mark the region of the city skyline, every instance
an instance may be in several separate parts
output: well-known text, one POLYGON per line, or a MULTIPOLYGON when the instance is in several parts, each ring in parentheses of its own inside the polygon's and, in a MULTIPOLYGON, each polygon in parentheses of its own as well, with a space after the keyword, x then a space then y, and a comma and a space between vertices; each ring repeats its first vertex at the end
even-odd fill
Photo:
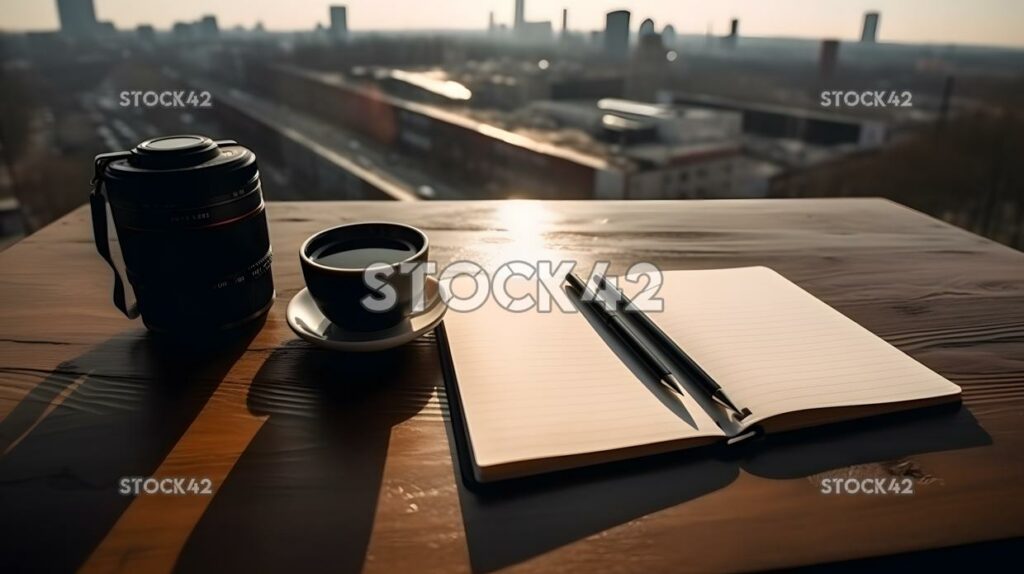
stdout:
MULTIPOLYGON (((617 8, 631 10, 636 24, 651 17, 659 30, 669 23, 681 34, 704 34, 710 26, 715 35, 726 35, 731 17, 741 19, 741 36, 860 39, 864 12, 877 11, 882 15, 878 36, 880 42, 960 44, 1024 47, 1024 3, 1007 0, 982 0, 970 3, 951 3, 938 10, 933 2, 918 0, 785 0, 770 3, 741 0, 711 3, 689 0, 664 1, 564 0, 548 2, 526 0, 525 20, 560 22, 562 9, 568 9, 570 30, 602 30, 606 13, 617 8)), ((515 0, 446 0, 427 4, 411 0, 394 0, 390 2, 295 0, 286 4, 264 0, 247 2, 223 0, 213 3, 194 0, 142 4, 128 0, 95 0, 97 19, 111 21, 120 29, 130 29, 140 24, 151 24, 166 31, 175 21, 191 21, 205 14, 215 14, 222 29, 240 25, 249 28, 261 21, 271 31, 302 31, 329 24, 329 5, 342 4, 349 8, 349 29, 353 31, 445 30, 486 30, 489 12, 494 12, 497 24, 513 25, 515 0)), ((56 1, 3 0, 1 31, 53 30, 58 28, 56 1)))

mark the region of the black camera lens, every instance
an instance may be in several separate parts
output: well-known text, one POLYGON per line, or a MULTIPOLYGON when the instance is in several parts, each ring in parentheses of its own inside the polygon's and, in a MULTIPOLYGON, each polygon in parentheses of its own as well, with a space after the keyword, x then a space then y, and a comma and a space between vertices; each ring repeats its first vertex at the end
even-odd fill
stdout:
MULTIPOLYGON (((146 140, 130 151, 97 156, 97 177, 104 191, 95 191, 93 216, 98 248, 105 257, 105 213, 96 209, 97 201, 108 200, 124 260, 127 277, 135 293, 139 312, 146 326, 154 331, 193 333, 230 329, 261 317, 271 306, 274 294, 271 266, 272 253, 256 158, 252 151, 232 141, 215 141, 199 135, 174 135, 146 140)), ((115 284, 115 303, 132 317, 119 295, 120 283, 115 284)))

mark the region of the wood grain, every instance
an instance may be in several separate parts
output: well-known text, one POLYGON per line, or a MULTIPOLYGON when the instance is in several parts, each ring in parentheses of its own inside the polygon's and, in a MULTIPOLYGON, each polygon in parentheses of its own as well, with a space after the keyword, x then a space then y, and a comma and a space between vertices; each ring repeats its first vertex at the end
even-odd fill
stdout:
POLYGON ((142 327, 119 316, 110 302, 111 277, 94 250, 84 207, 0 253, 0 486, 4 502, 0 564, 41 569, 86 567, 90 571, 269 569, 286 564, 313 570, 420 571, 711 571, 780 568, 1024 535, 1024 255, 887 201, 872 199, 647 202, 279 203, 269 205, 277 300, 261 330, 250 339, 213 354, 169 349, 148 338, 142 327), (286 303, 302 286, 296 250, 306 237, 321 228, 361 220, 393 220, 418 226, 430 234, 432 258, 440 264, 467 258, 495 267, 506 260, 551 256, 577 260, 583 267, 606 259, 618 273, 635 261, 651 261, 668 270, 766 264, 964 388, 965 410, 950 424, 834 431, 779 446, 775 451, 824 460, 849 453, 849 463, 821 469, 766 462, 756 453, 734 458, 714 452, 664 458, 485 492, 469 490, 461 480, 438 351, 433 334, 378 358, 324 354, 298 342, 283 320, 286 303), (214 497, 118 496, 115 479, 131 475, 213 477, 214 497), (913 476, 916 493, 910 496, 824 496, 816 483, 824 476, 913 476))

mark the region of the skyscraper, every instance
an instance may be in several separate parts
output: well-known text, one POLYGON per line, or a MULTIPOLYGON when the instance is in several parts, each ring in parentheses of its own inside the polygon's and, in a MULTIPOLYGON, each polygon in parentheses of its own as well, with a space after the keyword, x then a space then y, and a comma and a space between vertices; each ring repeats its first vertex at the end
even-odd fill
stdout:
POLYGON ((606 25, 604 35, 605 50, 608 55, 617 59, 626 59, 629 52, 629 34, 630 12, 626 10, 618 10, 607 13, 606 18, 606 25))
POLYGON ((522 28, 525 21, 525 0, 515 0, 514 28, 518 30, 522 28))
POLYGON ((568 35, 568 10, 563 7, 562 14, 562 22, 561 33, 564 38, 568 35))
POLYGON ((863 27, 862 31, 861 42, 870 43, 875 43, 877 39, 877 33, 879 24, 880 14, 877 12, 867 12, 864 16, 863 27))
POLYGON ((667 53, 662 37, 652 29, 649 33, 641 33, 636 47, 631 57, 626 84, 626 94, 628 98, 644 101, 654 101, 659 89, 663 88, 668 77, 667 70, 668 66, 667 53))
POLYGON ((655 25, 653 20, 647 17, 641 24, 639 28, 638 35, 642 38, 649 35, 655 34, 655 25))
POLYGON ((730 22, 730 29, 729 34, 722 39, 722 45, 729 49, 734 49, 738 46, 739 36, 739 19, 733 17, 730 22))
POLYGON ((677 41, 677 33, 673 25, 669 24, 663 28, 662 34, 663 43, 669 46, 674 45, 677 41))
POLYGON ((330 7, 330 30, 332 35, 336 37, 342 37, 346 36, 348 31, 347 24, 347 7, 343 5, 334 5, 330 7))
POLYGON ((98 29, 93 0, 57 0, 57 8, 62 32, 69 35, 81 36, 94 35, 98 29))
POLYGON ((215 39, 219 34, 219 28, 216 16, 210 15, 206 15, 201 18, 197 25, 197 30, 200 36, 206 39, 215 39))
POLYGON ((840 45, 839 41, 834 39, 826 39, 821 42, 819 58, 819 73, 822 78, 827 78, 832 76, 836 69, 838 62, 839 47, 840 45))

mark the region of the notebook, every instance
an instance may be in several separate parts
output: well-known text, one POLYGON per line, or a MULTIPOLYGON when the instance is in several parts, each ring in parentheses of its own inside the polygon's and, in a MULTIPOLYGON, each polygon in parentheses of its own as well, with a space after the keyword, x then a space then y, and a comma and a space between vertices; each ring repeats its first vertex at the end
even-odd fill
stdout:
POLYGON ((504 310, 491 299, 473 313, 450 312, 444 321, 443 338, 476 480, 488 482, 735 440, 760 432, 773 433, 959 400, 961 389, 767 267, 749 267, 732 269, 665 271, 659 294, 664 310, 646 314, 742 407, 752 412, 741 420, 709 398, 703 388, 681 374, 686 394, 669 392, 639 366, 585 305, 573 313, 504 310))

